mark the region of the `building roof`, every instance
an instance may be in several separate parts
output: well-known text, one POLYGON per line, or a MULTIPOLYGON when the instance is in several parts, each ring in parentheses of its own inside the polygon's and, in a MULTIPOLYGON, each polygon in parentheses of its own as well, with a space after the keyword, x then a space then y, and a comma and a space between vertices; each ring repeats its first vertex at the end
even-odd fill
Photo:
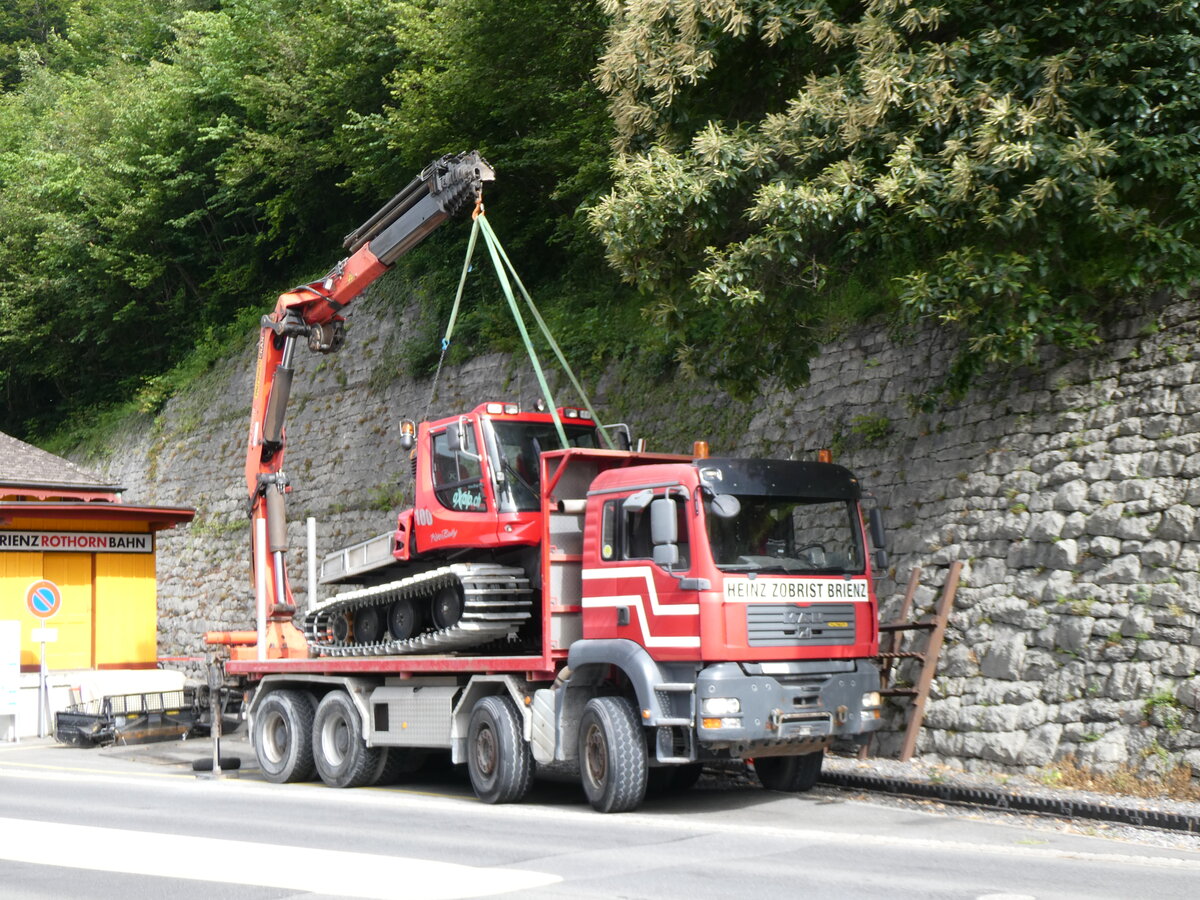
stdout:
POLYGON ((144 523, 152 533, 191 522, 196 514, 194 509, 181 507, 133 506, 120 503, 78 502, 34 502, 0 502, 0 526, 18 528, 45 527, 32 524, 50 521, 94 521, 125 524, 144 523))
POLYGON ((60 491, 72 493, 101 494, 114 494, 125 490, 121 486, 105 483, 94 475, 67 460, 0 432, 0 488, 29 488, 31 493, 44 494, 48 491, 60 491))

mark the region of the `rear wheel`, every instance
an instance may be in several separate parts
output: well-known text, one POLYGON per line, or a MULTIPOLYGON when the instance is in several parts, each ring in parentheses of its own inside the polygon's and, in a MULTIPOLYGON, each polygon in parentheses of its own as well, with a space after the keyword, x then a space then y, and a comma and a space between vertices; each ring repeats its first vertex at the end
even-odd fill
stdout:
POLYGON ((468 767, 472 786, 478 798, 491 804, 517 802, 525 797, 533 784, 534 764, 528 745, 523 740, 520 715, 510 698, 493 695, 481 698, 472 711, 468 734, 468 767))
POLYGON ((621 697, 597 697, 588 702, 580 722, 579 735, 580 768, 582 785, 591 805, 600 812, 622 812, 636 809, 644 799, 647 785, 647 752, 640 725, 630 703, 621 697))
POLYGON ((756 758, 754 762, 755 771, 764 788, 775 791, 792 793, 808 791, 815 785, 821 770, 825 751, 816 751, 811 753, 795 756, 787 756, 756 758))
POLYGON ((311 696, 304 692, 291 690, 278 690, 267 695, 258 706, 254 717, 253 741, 260 769, 267 780, 277 784, 312 780, 314 773, 312 734, 314 713, 311 696))
POLYGON ((361 786, 370 782, 381 775, 383 761, 381 748, 368 748, 362 737, 361 720, 352 700, 344 690, 333 690, 319 702, 313 724, 313 756, 318 774, 327 785, 341 788, 361 786))

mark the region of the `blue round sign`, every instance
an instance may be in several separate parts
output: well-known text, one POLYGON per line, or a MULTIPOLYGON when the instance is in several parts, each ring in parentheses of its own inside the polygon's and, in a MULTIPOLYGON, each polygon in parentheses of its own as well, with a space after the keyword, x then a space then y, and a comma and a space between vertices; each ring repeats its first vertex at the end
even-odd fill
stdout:
POLYGON ((35 616, 42 619, 48 619, 60 610, 62 600, 61 591, 55 583, 47 580, 40 580, 31 584, 27 590, 26 601, 27 608, 35 616))

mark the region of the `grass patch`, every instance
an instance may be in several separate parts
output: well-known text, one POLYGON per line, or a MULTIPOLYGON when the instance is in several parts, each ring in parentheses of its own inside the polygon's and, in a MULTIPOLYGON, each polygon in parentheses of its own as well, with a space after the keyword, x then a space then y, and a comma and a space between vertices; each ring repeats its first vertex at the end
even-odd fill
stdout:
POLYGON ((1174 767, 1158 777, 1137 771, 1124 764, 1113 773, 1097 773, 1080 766, 1073 756, 1069 755, 1041 771, 1037 780, 1048 785, 1109 794, 1147 798, 1167 798, 1177 800, 1200 801, 1200 786, 1193 780, 1191 767, 1184 765, 1174 767))

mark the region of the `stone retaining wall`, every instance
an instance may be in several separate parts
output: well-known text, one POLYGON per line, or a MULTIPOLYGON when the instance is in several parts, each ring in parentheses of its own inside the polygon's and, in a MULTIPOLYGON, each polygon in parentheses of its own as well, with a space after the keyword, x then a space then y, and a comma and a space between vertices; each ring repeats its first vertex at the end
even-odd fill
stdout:
MULTIPOLYGON (((1200 314, 1194 301, 1158 307, 1121 325, 1095 351, 1069 357, 1048 353, 1040 373, 1005 372, 955 405, 932 413, 914 412, 915 402, 943 373, 950 354, 934 335, 897 345, 882 328, 866 328, 830 344, 813 364, 811 385, 793 392, 768 387, 754 404, 739 404, 709 387, 614 367, 604 375, 594 397, 603 414, 627 422, 656 449, 686 451, 693 439, 708 438, 716 452, 810 458, 819 447, 830 447, 880 499, 893 537, 892 567, 879 585, 888 618, 913 565, 924 572, 917 606, 929 610, 951 560, 967 563, 918 752, 970 768, 1038 768, 1068 753, 1090 768, 1164 768, 1184 761, 1200 771, 1200 627, 1200 480, 1200 314)), ((191 528, 160 535, 160 653, 164 656, 199 656, 205 629, 247 627, 252 619, 243 466, 253 347, 211 374, 195 393, 171 401, 157 419, 125 437, 106 462, 82 461, 128 487, 126 501, 196 506, 199 514, 191 528)), ((303 518, 313 514, 320 522, 319 554, 384 531, 412 495, 394 424, 399 418, 424 416, 431 386, 383 370, 396 355, 397 326, 368 307, 356 310, 347 347, 335 357, 300 354, 288 425, 292 575, 297 596, 305 599, 303 518)), ((487 356, 443 370, 433 416, 467 410, 483 399, 534 400, 537 386, 529 370, 502 356, 487 356)))

